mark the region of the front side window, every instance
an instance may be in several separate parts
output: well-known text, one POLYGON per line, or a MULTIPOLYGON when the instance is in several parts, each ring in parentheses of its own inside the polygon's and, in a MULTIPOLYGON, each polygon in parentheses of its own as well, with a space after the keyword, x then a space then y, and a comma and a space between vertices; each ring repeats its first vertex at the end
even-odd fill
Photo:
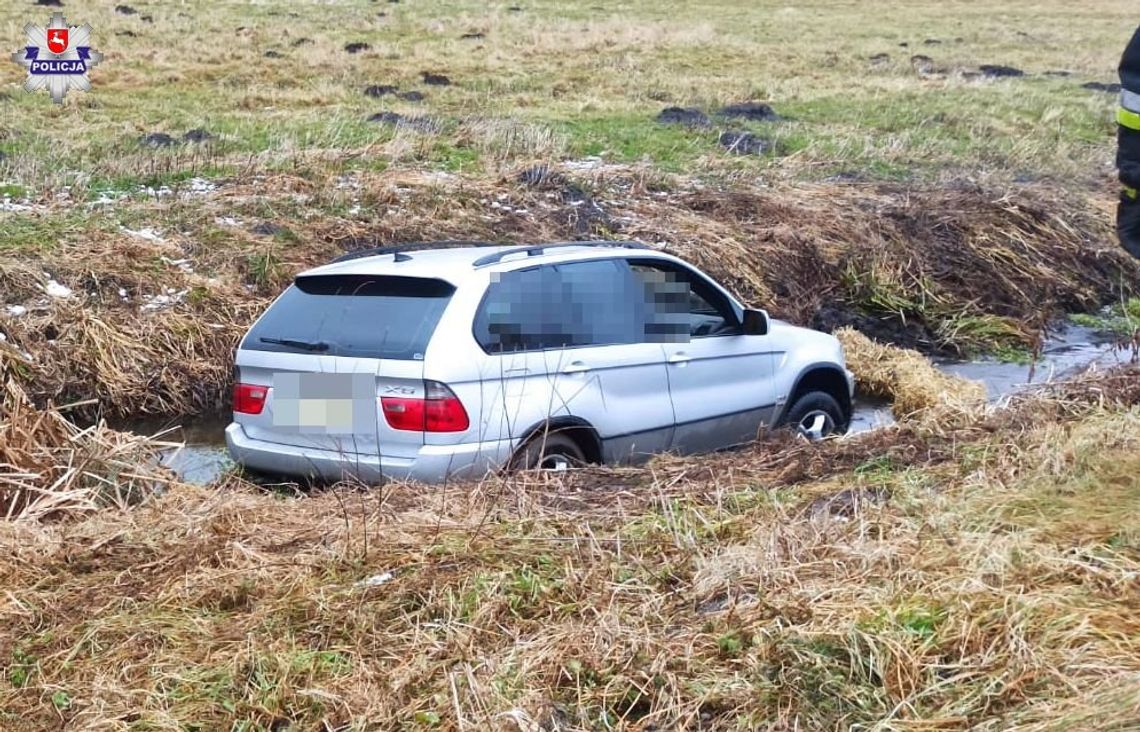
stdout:
POLYGON ((692 338, 727 335, 736 335, 740 333, 739 317, 731 303, 705 279, 689 269, 667 262, 651 260, 630 260, 630 269, 642 288, 649 312, 644 328, 650 340, 668 342, 684 342, 692 338))

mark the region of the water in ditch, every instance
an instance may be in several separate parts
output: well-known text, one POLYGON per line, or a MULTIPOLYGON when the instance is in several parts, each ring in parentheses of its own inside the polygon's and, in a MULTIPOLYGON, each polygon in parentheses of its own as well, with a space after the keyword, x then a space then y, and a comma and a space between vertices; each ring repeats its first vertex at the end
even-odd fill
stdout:
MULTIPOLYGON (((1131 354, 1116 349, 1094 330, 1074 325, 1063 328, 1046 342, 1038 360, 1031 364, 1017 364, 988 359, 969 361, 938 361, 935 365, 945 372, 983 382, 992 402, 1028 386, 1066 378, 1091 367, 1104 368, 1128 362, 1131 354)), ((134 432, 147 435, 163 434, 161 439, 172 442, 183 441, 183 446, 162 450, 161 461, 187 482, 202 485, 212 482, 233 465, 226 452, 224 440, 226 421, 214 419, 185 424, 156 422, 134 423, 128 427, 134 432)), ((889 402, 857 398, 851 426, 851 432, 862 432, 893 423, 889 402)))

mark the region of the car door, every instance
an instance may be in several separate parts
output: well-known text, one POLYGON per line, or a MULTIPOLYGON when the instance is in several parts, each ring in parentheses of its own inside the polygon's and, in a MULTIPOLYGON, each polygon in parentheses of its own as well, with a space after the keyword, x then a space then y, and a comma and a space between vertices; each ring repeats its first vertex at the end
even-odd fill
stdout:
POLYGON ((477 313, 474 326, 476 339, 489 357, 484 382, 483 404, 491 406, 486 416, 488 429, 518 440, 549 421, 585 422, 594 428, 601 441, 605 461, 633 460, 668 448, 674 420, 662 348, 639 337, 641 317, 633 308, 636 293, 633 278, 623 260, 613 259, 542 265, 496 274, 477 313))
POLYGON ((773 377, 776 355, 769 335, 743 335, 741 310, 722 289, 694 269, 665 259, 630 259, 631 270, 643 288, 652 312, 646 333, 662 343, 675 424, 670 448, 681 453, 709 451, 751 441, 770 421, 777 404, 773 377))
POLYGON ((670 447, 674 418, 662 345, 645 341, 643 328, 644 318, 643 300, 635 279, 623 258, 613 258, 554 264, 562 290, 561 336, 564 344, 557 367, 557 392, 571 414, 593 425, 601 439, 604 459, 608 462, 638 461, 670 447))

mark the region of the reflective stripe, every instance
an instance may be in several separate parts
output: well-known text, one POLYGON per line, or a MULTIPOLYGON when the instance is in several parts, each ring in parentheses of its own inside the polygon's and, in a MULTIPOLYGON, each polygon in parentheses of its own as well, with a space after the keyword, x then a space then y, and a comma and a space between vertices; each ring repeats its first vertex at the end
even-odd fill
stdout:
POLYGON ((1137 189, 1125 186, 1123 188, 1124 195, 1133 200, 1137 200, 1139 191, 1138 193, 1137 189))
POLYGON ((1120 102, 1121 106, 1127 110, 1137 113, 1140 113, 1140 93, 1133 92, 1125 89, 1121 93, 1120 102))
POLYGON ((1119 125, 1132 130, 1140 131, 1140 114, 1121 107, 1117 111, 1117 121, 1119 125))

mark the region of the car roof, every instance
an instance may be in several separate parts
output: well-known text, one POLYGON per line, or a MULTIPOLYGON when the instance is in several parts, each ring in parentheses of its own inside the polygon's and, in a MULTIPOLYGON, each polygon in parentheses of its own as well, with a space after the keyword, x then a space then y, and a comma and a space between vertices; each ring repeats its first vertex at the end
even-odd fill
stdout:
POLYGON ((360 256, 337 261, 302 272, 299 276, 346 274, 396 275, 437 278, 456 284, 465 279, 472 278, 485 271, 501 271, 539 264, 611 257, 621 254, 637 253, 673 259, 667 255, 637 242, 608 241, 602 242, 582 241, 524 245, 477 245, 463 246, 447 245, 434 248, 429 244, 418 244, 408 249, 393 247, 380 254, 360 256))

